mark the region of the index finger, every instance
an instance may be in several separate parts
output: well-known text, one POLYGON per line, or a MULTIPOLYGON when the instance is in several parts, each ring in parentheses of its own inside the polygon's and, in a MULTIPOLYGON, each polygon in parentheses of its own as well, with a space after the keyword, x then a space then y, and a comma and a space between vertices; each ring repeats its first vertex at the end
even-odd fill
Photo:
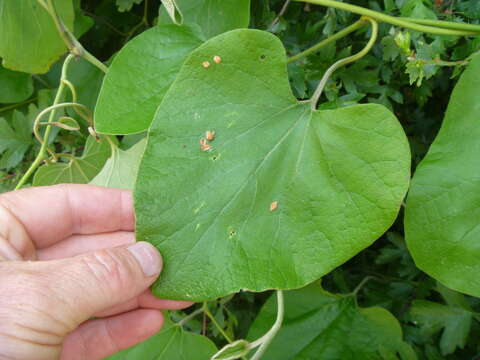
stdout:
POLYGON ((93 234, 116 231, 133 231, 135 222, 131 191, 87 185, 69 184, 29 188, 0 195, 0 205, 5 208, 22 223, 26 231, 37 248, 47 247, 74 234, 93 234))

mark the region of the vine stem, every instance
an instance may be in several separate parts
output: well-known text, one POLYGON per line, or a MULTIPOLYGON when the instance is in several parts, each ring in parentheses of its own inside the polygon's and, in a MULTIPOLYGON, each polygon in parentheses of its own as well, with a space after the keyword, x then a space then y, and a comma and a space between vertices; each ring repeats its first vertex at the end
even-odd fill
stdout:
POLYGON ((177 323, 178 326, 182 326, 196 316, 203 313, 204 311, 203 306, 199 308, 191 313, 187 315, 179 321, 177 323))
POLYGON ((208 303, 206 302, 204 302, 202 307, 203 311, 212 322, 222 335, 227 341, 228 343, 232 343, 233 340, 226 333, 220 325, 215 318, 211 313, 208 307, 208 303))
POLYGON ((437 20, 425 19, 402 17, 401 19, 414 23, 423 25, 434 26, 440 27, 448 29, 461 30, 477 32, 480 32, 480 25, 463 23, 454 22, 437 20))
MULTIPOLYGON (((45 158, 45 154, 47 150, 48 144, 48 140, 53 126, 48 126, 45 131, 39 152, 34 160, 26 172, 22 177, 14 189, 16 190, 20 189, 26 182, 42 162, 45 158)), ((64 90, 66 86, 64 80, 67 76, 67 70, 69 65, 71 61, 75 56, 73 54, 69 54, 65 59, 62 67, 61 76, 61 80, 57 91, 54 100, 53 106, 57 106, 61 100, 63 95, 64 90)), ((52 108, 47 123, 51 123, 55 117, 57 108, 52 108)))
POLYGON ((435 26, 425 25, 403 18, 399 18, 358 6, 334 0, 295 0, 295 1, 308 3, 330 7, 351 12, 374 19, 378 22, 387 23, 397 26, 426 33, 441 35, 454 35, 459 36, 480 34, 480 30, 458 30, 458 28, 445 28, 448 26, 453 27, 452 23, 437 21, 435 22, 435 26), (444 25, 440 28, 440 23, 444 25))
POLYGON ((378 24, 375 20, 368 17, 362 17, 371 23, 372 33, 370 39, 365 47, 359 52, 351 56, 339 60, 329 67, 323 76, 310 101, 312 110, 316 110, 319 99, 327 82, 330 77, 337 69, 350 63, 358 60, 365 56, 369 52, 373 46, 377 39, 378 33, 378 24))
POLYGON ((358 293, 363 287, 363 286, 371 280, 372 280, 376 279, 372 276, 366 276, 355 288, 351 293, 350 295, 356 297, 358 293))
POLYGON ((0 113, 17 108, 23 105, 33 102, 37 100, 37 97, 33 97, 24 101, 10 105, 0 108, 0 113))
POLYGON ((272 22, 269 27, 269 30, 273 29, 273 28, 279 21, 286 11, 291 1, 292 0, 286 0, 277 16, 275 18, 272 22))
POLYGON ((288 64, 296 61, 303 57, 307 56, 317 51, 321 48, 344 37, 362 27, 367 23, 366 19, 362 18, 361 19, 340 31, 329 37, 321 41, 315 45, 287 59, 287 64, 288 64))
POLYGON ((86 50, 70 31, 63 22, 57 13, 52 1, 53 0, 37 0, 41 6, 45 8, 52 18, 61 37, 65 43, 70 52, 75 55, 79 56, 83 58, 101 70, 106 73, 109 68, 105 65, 86 50))
POLYGON ((465 66, 469 64, 469 60, 451 61, 444 61, 437 57, 432 60, 425 60, 410 57, 406 59, 409 61, 420 61, 422 64, 427 65, 434 65, 446 67, 459 66, 465 66))
POLYGON ((259 339, 251 343, 250 346, 252 348, 259 346, 258 350, 255 353, 251 360, 259 360, 263 355, 270 344, 280 329, 283 322, 284 314, 284 299, 282 290, 277 290, 276 295, 277 293, 277 317, 275 322, 270 330, 263 336, 259 339))

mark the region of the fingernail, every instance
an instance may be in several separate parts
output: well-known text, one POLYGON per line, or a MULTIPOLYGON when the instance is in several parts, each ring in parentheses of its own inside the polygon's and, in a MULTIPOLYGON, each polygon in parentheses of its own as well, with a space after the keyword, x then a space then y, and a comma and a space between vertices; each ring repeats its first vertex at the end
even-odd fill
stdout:
POLYGON ((161 257, 158 251, 154 246, 149 243, 145 242, 138 242, 133 245, 129 246, 127 249, 136 259, 141 266, 145 276, 152 276, 156 274, 160 273, 162 265, 161 257))

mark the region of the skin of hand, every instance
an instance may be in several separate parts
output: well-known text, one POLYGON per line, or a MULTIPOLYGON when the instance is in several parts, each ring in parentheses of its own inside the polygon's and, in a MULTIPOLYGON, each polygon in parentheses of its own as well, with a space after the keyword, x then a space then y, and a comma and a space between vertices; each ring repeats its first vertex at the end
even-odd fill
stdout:
POLYGON ((179 309, 192 305, 188 302, 157 299, 150 292, 149 287, 160 274, 162 263, 161 256, 153 246, 145 242, 135 242, 133 204, 131 191, 83 185, 59 185, 55 186, 31 188, 0 195, 0 360, 7 360, 88 360, 100 359, 138 343, 158 332, 164 323, 161 309, 179 309))

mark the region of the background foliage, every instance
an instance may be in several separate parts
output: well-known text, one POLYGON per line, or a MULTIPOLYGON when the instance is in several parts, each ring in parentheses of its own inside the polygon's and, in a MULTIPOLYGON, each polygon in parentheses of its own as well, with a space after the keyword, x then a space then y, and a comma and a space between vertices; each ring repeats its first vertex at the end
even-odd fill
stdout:
MULTIPOLYGON (((480 300, 457 293, 442 286, 416 268, 406 248, 403 236, 403 211, 396 222, 379 241, 322 279, 323 288, 333 293, 347 294, 362 308, 380 307, 389 310, 400 322, 406 342, 412 346, 419 359, 480 359, 480 300)), ((386 105, 397 115, 407 133, 412 153, 414 167, 424 156, 439 128, 453 87, 465 64, 464 60, 480 48, 480 37, 473 38, 424 35, 411 31, 401 31, 383 23, 380 27, 380 39, 369 54, 359 61, 336 72, 326 87, 323 108, 343 106, 359 102, 373 102, 386 105)), ((0 192, 11 190, 33 160, 40 147, 32 135, 32 121, 40 111, 50 105, 59 81, 61 62, 50 67, 40 63, 41 55, 31 64, 33 71, 46 73, 31 75, 0 68, 0 192)), ((159 0, 84 0, 74 2, 74 9, 63 9, 69 14, 75 12, 75 33, 85 48, 101 60, 108 62, 130 39, 156 24, 160 6, 159 0)), ((356 21, 358 16, 342 11, 292 2, 282 16, 277 17, 284 4, 283 0, 252 0, 250 27, 271 31, 281 39, 291 56, 356 21)), ((79 121, 80 129, 76 132, 55 129, 51 138, 57 152, 77 155, 74 159, 61 160, 55 166, 62 170, 52 175, 44 170, 36 173, 34 184, 53 183, 52 176, 86 182, 93 179, 110 156, 108 147, 104 149, 86 141, 88 134, 86 123, 68 110, 67 114, 79 121), (93 167, 98 170, 84 172, 93 167)), ((480 1, 474 0, 351 0, 355 4, 394 15, 451 20, 480 24, 480 1)), ((368 35, 367 31, 359 31, 289 66, 290 83, 298 99, 309 99, 323 73, 334 61, 357 51, 363 47, 368 35)), ((227 335, 233 338, 246 337, 252 323, 269 294, 243 293, 208 304, 212 316, 227 335)), ((76 60, 68 76, 77 88, 80 102, 94 109, 104 74, 83 60, 76 60)), ((187 322, 186 329, 208 335, 219 347, 225 344, 224 338, 208 317, 199 317, 187 322)), ((131 156, 127 150, 140 151, 144 144, 138 142, 144 134, 117 137, 125 164, 131 156)), ((117 171, 118 164, 110 162, 97 177, 105 176, 105 171, 117 171)), ((184 313, 172 313, 173 320, 180 320, 184 313)), ((6 59, 2 52, 9 44, 0 44, 0 55, 6 59)), ((62 52, 60 43, 52 43, 62 52)))

